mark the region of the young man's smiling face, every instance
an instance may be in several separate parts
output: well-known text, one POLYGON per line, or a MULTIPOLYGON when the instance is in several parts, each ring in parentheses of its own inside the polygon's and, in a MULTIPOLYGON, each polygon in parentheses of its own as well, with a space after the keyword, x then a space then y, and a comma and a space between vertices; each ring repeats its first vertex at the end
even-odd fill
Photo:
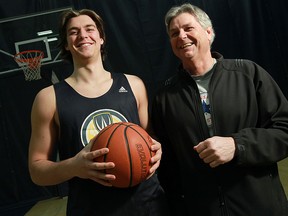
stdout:
POLYGON ((70 51, 72 55, 74 60, 76 56, 80 56, 88 58, 96 55, 100 55, 101 44, 102 45, 104 41, 103 40, 100 36, 99 32, 95 23, 89 16, 85 15, 79 15, 81 16, 74 17, 70 19, 67 25, 67 44, 66 49, 70 51))

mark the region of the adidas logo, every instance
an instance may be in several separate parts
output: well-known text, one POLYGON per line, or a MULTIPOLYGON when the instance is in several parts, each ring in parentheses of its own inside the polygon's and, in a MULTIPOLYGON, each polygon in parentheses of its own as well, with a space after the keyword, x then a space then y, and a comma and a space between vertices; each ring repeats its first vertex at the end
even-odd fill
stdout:
POLYGON ((119 89, 119 93, 128 92, 123 86, 119 89))

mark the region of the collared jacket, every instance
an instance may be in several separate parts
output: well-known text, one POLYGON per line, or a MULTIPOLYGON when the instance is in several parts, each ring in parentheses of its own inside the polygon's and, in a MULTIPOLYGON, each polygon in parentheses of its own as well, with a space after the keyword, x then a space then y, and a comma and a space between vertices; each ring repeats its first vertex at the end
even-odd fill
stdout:
POLYGON ((198 89, 193 79, 181 66, 176 75, 166 81, 165 85, 156 95, 153 101, 151 112, 153 129, 162 145, 163 152, 160 166, 158 170, 160 180, 170 200, 170 205, 175 215, 212 216, 283 216, 288 215, 288 203, 279 177, 277 163, 288 156, 288 102, 276 83, 264 69, 252 61, 240 59, 225 59, 218 52, 212 55, 218 60, 209 84, 209 99, 214 136, 233 137, 236 145, 236 150, 233 160, 223 165, 213 168, 203 162, 193 148, 198 143, 210 137, 208 128, 205 119, 198 89))

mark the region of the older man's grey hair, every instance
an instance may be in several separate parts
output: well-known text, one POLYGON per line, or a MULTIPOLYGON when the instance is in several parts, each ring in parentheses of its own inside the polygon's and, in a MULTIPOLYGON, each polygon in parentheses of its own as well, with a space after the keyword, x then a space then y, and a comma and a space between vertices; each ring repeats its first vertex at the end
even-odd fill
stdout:
POLYGON ((213 42, 215 37, 215 33, 213 27, 212 22, 210 18, 203 10, 196 6, 188 3, 186 3, 179 6, 175 6, 170 9, 166 14, 165 16, 165 20, 166 30, 168 34, 169 32, 171 20, 183 13, 188 13, 194 16, 201 26, 205 29, 206 29, 209 27, 211 27, 213 31, 211 41, 211 45, 213 42))

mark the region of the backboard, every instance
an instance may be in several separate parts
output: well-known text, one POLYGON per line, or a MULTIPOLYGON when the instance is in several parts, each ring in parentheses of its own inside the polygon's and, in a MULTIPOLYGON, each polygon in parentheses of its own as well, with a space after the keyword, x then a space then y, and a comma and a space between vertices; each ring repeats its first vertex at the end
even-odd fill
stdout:
POLYGON ((4 74, 9 74, 9 73, 22 70, 14 60, 14 55, 17 53, 28 50, 40 50, 44 52, 44 56, 41 63, 42 67, 49 64, 55 64, 62 61, 59 56, 60 54, 60 50, 57 46, 59 42, 58 33, 58 28, 60 16, 64 10, 72 9, 68 6, 67 8, 63 8, 23 15, 24 16, 6 18, 0 20, 0 76, 4 74))

